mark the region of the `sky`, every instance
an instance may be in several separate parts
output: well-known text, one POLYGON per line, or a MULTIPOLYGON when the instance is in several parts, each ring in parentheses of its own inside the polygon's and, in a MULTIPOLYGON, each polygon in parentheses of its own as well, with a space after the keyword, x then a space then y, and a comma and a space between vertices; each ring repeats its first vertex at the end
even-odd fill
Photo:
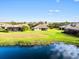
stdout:
POLYGON ((22 22, 20 21, 24 22, 24 21, 28 22, 32 22, 33 21, 34 22, 41 21, 56 22, 70 21, 73 22, 71 21, 75 22, 79 22, 79 0, 0 0, 0 22, 6 22, 13 21, 22 22))

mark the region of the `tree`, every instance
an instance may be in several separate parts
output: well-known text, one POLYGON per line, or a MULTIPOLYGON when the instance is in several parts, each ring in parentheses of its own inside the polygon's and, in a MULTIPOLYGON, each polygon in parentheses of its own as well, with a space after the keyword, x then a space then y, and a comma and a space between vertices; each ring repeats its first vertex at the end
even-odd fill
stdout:
POLYGON ((9 23, 13 25, 14 25, 18 24, 17 23, 13 21, 11 22, 9 23))
POLYGON ((31 29, 38 24, 35 22, 29 22, 28 24, 31 29))
POLYGON ((22 31, 25 31, 30 30, 30 27, 26 24, 24 24, 22 28, 22 31))
POLYGON ((58 23, 54 22, 56 23, 49 23, 48 26, 50 29, 55 28, 59 28, 61 26, 70 24, 70 22, 56 22, 58 23))

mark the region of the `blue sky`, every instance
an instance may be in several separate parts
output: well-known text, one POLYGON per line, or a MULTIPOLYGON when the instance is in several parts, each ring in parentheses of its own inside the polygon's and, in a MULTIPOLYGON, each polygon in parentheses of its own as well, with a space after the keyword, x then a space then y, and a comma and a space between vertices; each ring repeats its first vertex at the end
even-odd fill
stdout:
POLYGON ((54 22, 69 21, 74 21, 78 22, 79 20, 79 0, 0 0, 0 20, 1 22, 5 21, 3 22, 10 21, 23 21, 23 22, 25 21, 29 22, 30 21, 43 21, 54 22))

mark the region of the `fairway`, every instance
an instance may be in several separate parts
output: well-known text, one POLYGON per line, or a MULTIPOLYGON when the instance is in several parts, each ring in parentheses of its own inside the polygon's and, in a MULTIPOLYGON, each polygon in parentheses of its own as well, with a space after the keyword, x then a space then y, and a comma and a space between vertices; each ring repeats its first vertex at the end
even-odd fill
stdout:
POLYGON ((53 42, 63 42, 72 44, 79 45, 79 37, 72 36, 67 34, 62 33, 63 31, 62 30, 52 29, 51 30, 45 31, 33 31, 19 32, 12 32, 6 33, 0 32, 0 46, 9 46, 20 45, 24 46, 31 45, 45 45, 49 44, 53 42))

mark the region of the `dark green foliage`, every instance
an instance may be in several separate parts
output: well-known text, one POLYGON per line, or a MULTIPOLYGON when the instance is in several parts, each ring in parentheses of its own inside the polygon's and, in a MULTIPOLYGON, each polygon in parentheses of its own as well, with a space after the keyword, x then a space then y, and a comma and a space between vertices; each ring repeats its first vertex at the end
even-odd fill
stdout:
POLYGON ((48 26, 50 29, 55 28, 59 28, 60 24, 58 23, 49 23, 48 26))
POLYGON ((23 25, 22 30, 23 31, 31 30, 30 29, 28 25, 27 25, 23 25))
POLYGON ((12 21, 10 22, 6 22, 6 24, 18 25, 19 24, 26 24, 26 22, 16 22, 12 21))
POLYGON ((0 32, 8 32, 8 30, 6 29, 0 28, 0 32))
POLYGON ((12 21, 11 23, 10 21, 10 24, 15 25, 18 23, 12 21))
POLYGON ((48 26, 50 29, 53 29, 53 23, 49 23, 48 26))
POLYGON ((29 22, 28 24, 31 29, 38 24, 35 22, 29 22))
POLYGON ((50 29, 55 28, 59 28, 59 26, 61 26, 69 24, 69 22, 58 22, 54 23, 49 23, 48 26, 50 29))

